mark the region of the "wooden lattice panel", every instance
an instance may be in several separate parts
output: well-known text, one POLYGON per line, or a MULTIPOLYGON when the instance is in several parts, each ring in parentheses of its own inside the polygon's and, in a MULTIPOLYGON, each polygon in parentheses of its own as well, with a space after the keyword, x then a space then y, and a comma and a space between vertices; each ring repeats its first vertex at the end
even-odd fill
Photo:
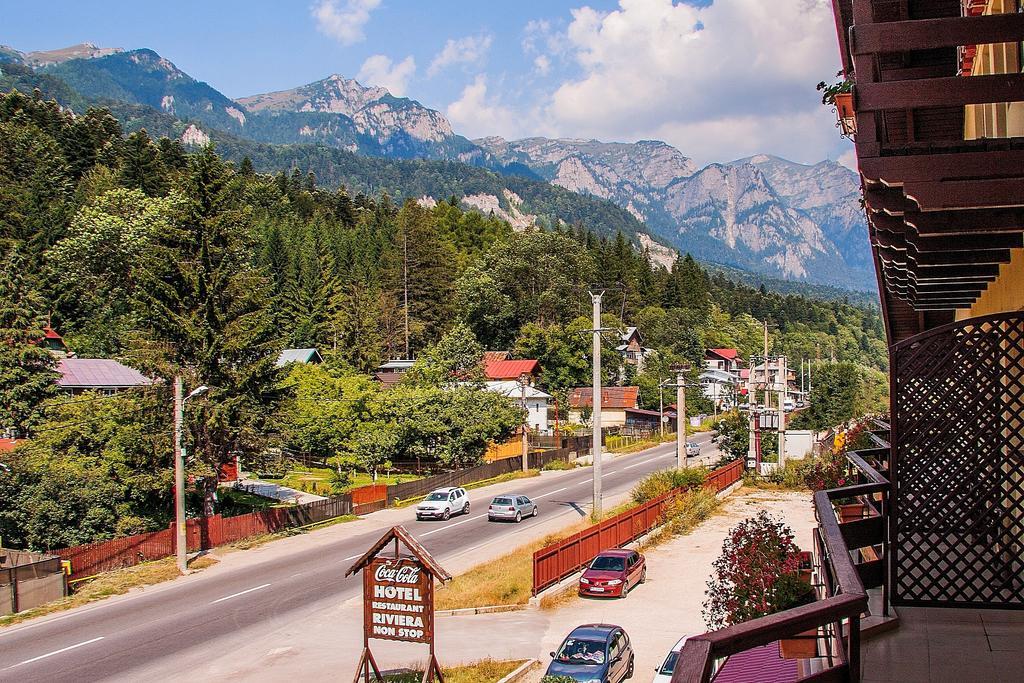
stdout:
POLYGON ((1024 608, 1024 324, 1024 314, 1014 313, 965 320, 913 337, 893 347, 892 475, 894 491, 890 524, 892 603, 911 605, 961 604, 1024 608))

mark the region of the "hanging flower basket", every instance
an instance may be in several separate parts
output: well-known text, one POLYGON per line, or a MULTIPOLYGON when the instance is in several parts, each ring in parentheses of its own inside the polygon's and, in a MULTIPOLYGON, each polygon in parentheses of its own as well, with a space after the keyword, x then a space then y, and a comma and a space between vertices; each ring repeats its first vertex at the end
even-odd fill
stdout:
POLYGON ((834 95, 834 104, 838 120, 838 124, 844 136, 852 138, 855 136, 857 127, 852 92, 841 92, 834 95))

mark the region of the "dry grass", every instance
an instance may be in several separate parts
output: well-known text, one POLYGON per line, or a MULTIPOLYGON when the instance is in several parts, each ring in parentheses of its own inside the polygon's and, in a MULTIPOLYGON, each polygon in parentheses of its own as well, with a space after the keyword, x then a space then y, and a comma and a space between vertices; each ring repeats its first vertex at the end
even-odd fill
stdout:
POLYGON ((209 555, 202 555, 197 557, 188 564, 189 569, 194 571, 204 569, 215 565, 219 563, 219 560, 209 555))
MULTIPOLYGON (((488 658, 472 664, 443 668, 446 683, 495 683, 503 678, 521 666, 526 660, 499 661, 488 658)), ((405 673, 395 674, 385 676, 386 683, 420 683, 422 672, 409 671, 405 673)))
POLYGON ((496 683, 524 663, 525 660, 511 661, 501 661, 486 659, 473 664, 445 669, 444 674, 447 683, 496 683))

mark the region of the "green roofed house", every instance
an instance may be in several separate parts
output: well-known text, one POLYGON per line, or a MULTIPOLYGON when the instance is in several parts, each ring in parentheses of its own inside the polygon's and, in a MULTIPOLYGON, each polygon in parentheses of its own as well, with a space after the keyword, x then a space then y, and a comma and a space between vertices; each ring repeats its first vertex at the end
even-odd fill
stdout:
POLYGON ((314 364, 319 364, 323 362, 323 359, 316 348, 307 348, 303 349, 285 349, 281 351, 276 362, 276 367, 281 368, 291 363, 314 364))

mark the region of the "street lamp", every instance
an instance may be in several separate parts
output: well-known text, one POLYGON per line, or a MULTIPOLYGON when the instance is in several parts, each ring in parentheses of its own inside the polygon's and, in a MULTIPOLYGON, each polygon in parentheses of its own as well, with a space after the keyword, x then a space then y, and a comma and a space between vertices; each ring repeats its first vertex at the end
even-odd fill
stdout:
POLYGON ((183 398, 183 379, 179 374, 175 377, 174 392, 174 417, 175 503, 176 551, 177 567, 182 574, 187 573, 187 546, 184 489, 184 467, 185 451, 182 443, 183 431, 184 403, 190 399, 206 393, 210 388, 205 385, 199 386, 183 398))

